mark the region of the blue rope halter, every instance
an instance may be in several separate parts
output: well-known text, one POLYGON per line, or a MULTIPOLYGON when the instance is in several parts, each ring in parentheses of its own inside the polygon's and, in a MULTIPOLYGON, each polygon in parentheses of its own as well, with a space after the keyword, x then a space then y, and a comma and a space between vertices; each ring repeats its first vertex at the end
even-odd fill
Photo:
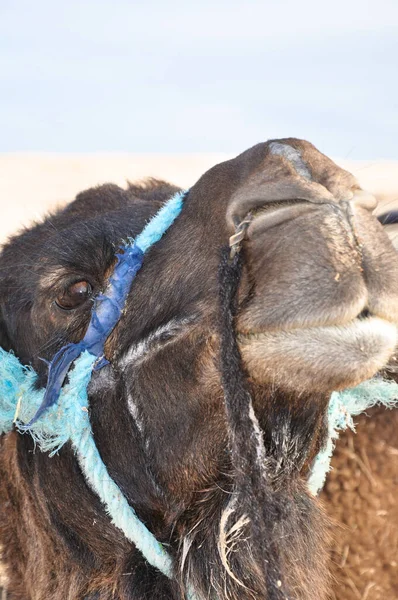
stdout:
POLYGON ((169 200, 149 222, 136 240, 122 247, 120 252, 116 254, 117 262, 104 294, 100 294, 96 297, 89 325, 83 339, 77 343, 70 343, 60 349, 55 355, 49 365, 48 381, 43 400, 33 418, 20 429, 30 429, 46 410, 57 402, 61 389, 71 365, 85 350, 91 355, 98 358, 93 369, 98 370, 109 363, 104 356, 104 344, 119 320, 129 291, 136 275, 142 265, 145 252, 160 239, 181 212, 185 193, 179 192, 169 200))
POLYGON ((76 454, 86 480, 102 501, 112 521, 141 552, 149 562, 167 576, 172 578, 172 560, 163 547, 139 519, 116 484, 110 477, 95 445, 88 414, 87 388, 93 370, 98 370, 108 363, 104 356, 104 344, 120 318, 132 283, 143 262, 144 254, 163 236, 182 210, 185 192, 177 192, 148 223, 136 239, 124 245, 116 255, 117 262, 104 293, 97 296, 92 310, 91 319, 84 337, 80 342, 68 344, 60 349, 49 364, 48 384, 45 390, 37 390, 35 386, 37 376, 31 367, 23 367, 15 356, 0 348, 0 434, 10 431, 14 423, 21 432, 29 431, 42 450, 50 450, 52 455, 69 439, 76 454), (63 387, 64 381, 73 362, 74 367, 69 376, 69 383, 63 387))
MULTIPOLYGON (((84 476, 88 484, 101 500, 113 524, 140 550, 147 561, 169 578, 173 578, 173 562, 171 558, 154 536, 138 518, 119 488, 109 475, 95 444, 89 418, 87 389, 93 370, 102 368, 107 362, 104 356, 104 344, 120 318, 132 283, 142 264, 145 252, 160 239, 181 212, 185 193, 179 192, 169 200, 149 222, 136 239, 123 246, 117 255, 117 263, 104 294, 97 296, 93 308, 90 322, 84 338, 76 344, 68 344, 59 350, 49 364, 48 384, 46 390, 36 388, 37 375, 31 367, 23 366, 12 352, 7 352, 0 348, 0 434, 10 432, 15 425, 20 432, 28 431, 43 451, 49 451, 52 457, 67 441, 71 443, 84 476), (68 383, 64 385, 65 379, 73 362, 68 383)), ((352 417, 372 406, 379 403, 391 408, 397 404, 398 386, 395 382, 387 382, 377 378, 362 384, 351 390, 332 394, 328 412, 329 434, 328 441, 315 460, 309 480, 310 491, 315 494, 321 489, 330 466, 330 461, 338 431, 353 426, 352 417)), ((188 587, 187 598, 195 600, 195 594, 188 587)))

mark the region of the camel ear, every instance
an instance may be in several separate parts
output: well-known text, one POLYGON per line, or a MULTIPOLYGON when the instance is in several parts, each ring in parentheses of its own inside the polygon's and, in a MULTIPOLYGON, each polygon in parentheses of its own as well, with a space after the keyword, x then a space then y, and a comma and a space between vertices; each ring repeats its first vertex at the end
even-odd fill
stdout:
POLYGON ((96 216, 126 206, 128 200, 128 196, 127 192, 118 186, 113 184, 104 184, 79 193, 76 197, 74 201, 67 205, 62 211, 64 215, 80 215, 82 218, 96 216))

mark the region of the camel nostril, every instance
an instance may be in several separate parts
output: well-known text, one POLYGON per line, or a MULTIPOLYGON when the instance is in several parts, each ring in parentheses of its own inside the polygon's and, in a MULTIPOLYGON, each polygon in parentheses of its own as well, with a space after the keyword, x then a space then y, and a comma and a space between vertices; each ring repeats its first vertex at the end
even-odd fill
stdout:
POLYGON ((254 213, 252 221, 248 228, 248 237, 251 238, 262 233, 271 228, 287 222, 315 210, 319 207, 309 202, 303 200, 287 203, 274 204, 254 213))

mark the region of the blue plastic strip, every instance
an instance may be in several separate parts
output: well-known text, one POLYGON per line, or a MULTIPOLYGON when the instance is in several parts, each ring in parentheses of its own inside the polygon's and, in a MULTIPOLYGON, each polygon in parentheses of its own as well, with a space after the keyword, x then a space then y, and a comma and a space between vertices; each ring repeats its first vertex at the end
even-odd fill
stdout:
POLYGON ((119 320, 133 281, 143 262, 144 255, 164 234, 180 213, 182 209, 185 192, 178 192, 168 201, 148 223, 138 237, 121 248, 117 255, 117 262, 112 275, 109 280, 106 291, 95 299, 90 322, 84 337, 80 342, 67 344, 56 353, 49 365, 48 381, 42 403, 33 417, 23 428, 28 429, 37 421, 46 410, 57 402, 67 374, 72 364, 82 352, 87 351, 98 359, 94 366, 96 370, 108 363, 104 357, 104 346, 107 339, 119 320))

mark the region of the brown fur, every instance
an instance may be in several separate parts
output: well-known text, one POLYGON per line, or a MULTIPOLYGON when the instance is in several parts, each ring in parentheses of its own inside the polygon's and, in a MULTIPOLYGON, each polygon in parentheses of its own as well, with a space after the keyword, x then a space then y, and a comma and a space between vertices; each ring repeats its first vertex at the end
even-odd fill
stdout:
MULTIPOLYGON (((97 445, 108 470, 140 517, 166 546, 176 562, 175 578, 170 581, 155 570, 110 522, 98 498, 89 489, 68 446, 53 458, 35 450, 29 435, 8 434, 0 441, 0 531, 12 600, 153 600, 181 600, 188 577, 201 599, 216 595, 219 600, 268 600, 285 596, 292 600, 325 600, 329 588, 325 518, 320 503, 305 490, 309 466, 325 438, 325 413, 330 392, 371 376, 388 361, 395 342, 393 322, 398 321, 398 264, 394 249, 376 219, 354 197, 359 184, 307 142, 291 139, 261 144, 207 172, 189 192, 180 218, 149 253, 130 293, 123 316, 107 343, 106 352, 112 364, 94 375, 89 389, 90 417, 97 445), (249 210, 255 213, 244 247, 244 272, 239 291, 239 307, 236 326, 247 378, 265 446, 266 459, 261 538, 255 536, 244 487, 251 472, 242 473, 232 459, 220 375, 220 344, 217 268, 221 253, 237 223, 249 210), (270 580, 264 558, 271 549, 280 570, 280 583, 270 580)), ((147 187, 131 186, 127 191, 111 185, 84 192, 69 207, 11 241, 0 256, 1 345, 38 370, 40 385, 46 384, 46 370, 40 358, 49 358, 67 341, 80 340, 90 318, 90 301, 73 311, 61 311, 54 302, 76 278, 90 281, 95 293, 103 289, 114 261, 114 250, 128 236, 136 236, 147 220, 176 189, 162 182, 150 182, 147 187)))

